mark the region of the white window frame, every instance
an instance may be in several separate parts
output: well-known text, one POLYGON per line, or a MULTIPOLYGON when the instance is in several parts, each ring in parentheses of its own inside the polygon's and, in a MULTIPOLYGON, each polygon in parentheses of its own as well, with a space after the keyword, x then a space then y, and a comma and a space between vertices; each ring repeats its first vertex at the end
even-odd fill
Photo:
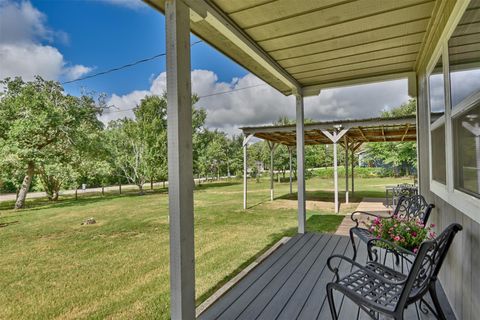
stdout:
MULTIPOLYGON (((445 108, 444 115, 443 115, 432 123, 430 118, 432 110, 431 108, 430 91, 430 77, 439 60, 440 57, 442 57, 442 64, 444 79, 443 83, 445 89, 445 68, 443 50, 437 50, 436 54, 433 55, 427 67, 427 74, 426 78, 427 82, 426 90, 427 94, 428 109, 429 141, 429 166, 430 186, 438 192, 446 192, 446 183, 444 184, 439 181, 433 179, 432 144, 432 130, 438 129, 441 126, 445 124, 445 117, 447 106, 446 102, 444 102, 445 108)), ((446 96, 444 91, 444 100, 446 100, 446 96)), ((445 173, 447 178, 447 171, 446 173, 445 173)), ((447 157, 445 154, 445 158, 447 157)))
POLYGON ((480 100, 480 92, 477 92, 466 98, 455 106, 452 106, 449 66, 448 41, 462 17, 470 1, 463 1, 452 14, 446 28, 441 36, 441 40, 438 44, 427 66, 427 98, 429 110, 428 114, 429 134, 429 149, 430 191, 455 208, 460 211, 473 220, 480 223, 480 199, 470 194, 454 188, 454 146, 452 124, 452 120, 463 114, 475 106, 480 100), (444 73, 445 99, 445 114, 434 123, 430 123, 430 88, 429 77, 439 58, 442 54, 443 69, 444 73), (436 128, 445 122, 446 165, 447 169, 446 176, 446 186, 432 179, 432 175, 431 130, 436 128))

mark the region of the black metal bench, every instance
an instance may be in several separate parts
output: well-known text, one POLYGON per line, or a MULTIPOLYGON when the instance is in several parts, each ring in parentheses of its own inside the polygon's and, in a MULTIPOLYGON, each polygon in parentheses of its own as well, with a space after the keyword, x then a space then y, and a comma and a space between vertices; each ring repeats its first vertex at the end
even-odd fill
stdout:
POLYGON ((457 232, 463 229, 460 224, 452 224, 435 239, 423 242, 416 254, 402 248, 384 239, 370 239, 367 245, 370 256, 378 257, 374 249, 387 247, 391 250, 395 250, 397 254, 412 262, 407 274, 392 269, 377 261, 368 261, 366 265, 362 265, 347 257, 340 255, 332 255, 327 262, 328 268, 335 273, 335 281, 327 284, 327 293, 332 319, 338 319, 333 297, 333 291, 335 290, 345 295, 355 303, 373 319, 379 319, 380 315, 384 315, 399 319, 403 319, 404 310, 411 304, 418 302, 425 306, 439 319, 446 319, 438 299, 435 288, 438 274, 451 244, 457 232), (333 259, 340 259, 348 262, 353 266, 352 272, 342 277, 339 274, 338 268, 332 266, 333 259), (424 297, 428 291, 431 296, 435 310, 425 301, 424 297))

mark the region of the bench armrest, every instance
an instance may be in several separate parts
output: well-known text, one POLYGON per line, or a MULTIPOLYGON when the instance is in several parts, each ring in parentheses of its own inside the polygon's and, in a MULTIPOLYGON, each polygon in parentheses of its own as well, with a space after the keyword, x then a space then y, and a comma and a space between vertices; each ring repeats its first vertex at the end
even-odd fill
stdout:
POLYGON ((355 222, 357 227, 359 226, 359 222, 357 218, 355 218, 355 215, 365 215, 381 219, 390 219, 393 217, 391 216, 383 216, 369 212, 361 211, 355 211, 351 213, 351 220, 355 222))

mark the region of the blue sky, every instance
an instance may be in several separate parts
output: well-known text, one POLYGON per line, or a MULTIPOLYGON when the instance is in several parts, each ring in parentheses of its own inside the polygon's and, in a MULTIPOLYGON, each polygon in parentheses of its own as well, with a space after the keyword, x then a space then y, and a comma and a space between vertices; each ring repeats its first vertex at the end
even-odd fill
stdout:
MULTIPOLYGON (((0 0, 0 78, 18 76, 30 81, 36 75, 62 82, 93 74, 165 52, 165 23, 163 15, 138 0, 53 0, 37 1, 0 0)), ((295 118, 293 97, 286 97, 267 85, 220 95, 217 93, 262 84, 262 81, 205 43, 201 43, 192 47, 192 91, 202 97, 196 106, 207 110, 206 124, 209 128, 222 130, 230 134, 240 134, 239 127, 272 123, 282 116, 295 118)), ((165 70, 165 57, 124 70, 86 80, 64 85, 69 94, 79 95, 84 90, 98 94, 106 93, 111 108, 102 115, 101 120, 105 122, 122 117, 133 117, 132 109, 147 95, 164 93, 166 87, 165 70)), ((340 119, 357 119, 378 116, 381 111, 398 106, 408 100, 406 80, 321 91, 321 95, 307 98, 305 102, 305 116, 318 121, 340 119)), ((192 36, 191 42, 199 40, 192 36)))
MULTIPOLYGON (((48 17, 48 24, 52 29, 61 30, 69 34, 69 43, 57 42, 56 46, 63 54, 67 61, 95 67, 93 73, 121 65, 165 52, 165 23, 164 16, 146 5, 132 8, 127 6, 115 5, 99 1, 35 1, 31 3, 48 17)), ((165 58, 161 58, 118 72, 71 84, 65 86, 66 90, 77 93, 83 86, 98 92, 126 94, 136 89, 148 88, 153 75, 157 75, 165 70, 165 58)), ((208 45, 202 42, 192 47, 192 69, 215 70, 220 81, 229 82, 232 78, 245 76, 247 72, 241 67, 208 45)), ((192 43, 199 40, 192 34, 192 43)))

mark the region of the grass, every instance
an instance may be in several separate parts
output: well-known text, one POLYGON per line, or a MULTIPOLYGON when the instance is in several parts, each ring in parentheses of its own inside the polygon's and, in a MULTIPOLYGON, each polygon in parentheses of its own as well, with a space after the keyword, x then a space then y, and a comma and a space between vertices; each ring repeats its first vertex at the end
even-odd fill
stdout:
MULTIPOLYGON (((0 304, 2 309, 0 319, 95 319, 104 318, 169 319, 169 252, 167 194, 163 189, 141 196, 131 192, 123 195, 108 194, 104 197, 96 195, 81 196, 78 200, 67 197, 54 204, 41 199, 28 200, 28 209, 20 211, 10 210, 12 203, 0 203, 0 304), (79 224, 88 217, 95 217, 97 224, 83 226, 79 224)), ((296 234, 296 212, 295 195, 288 195, 288 183, 276 184, 277 200, 272 203, 269 199, 268 182, 263 180, 259 183, 249 183, 249 211, 242 211, 242 185, 240 181, 203 185, 195 190, 196 292, 198 304, 202 301, 282 237, 296 234)), ((308 213, 308 231, 334 232, 343 216, 331 215, 334 205, 326 202, 316 206, 311 200, 332 200, 331 180, 312 179, 307 181, 308 198, 311 209, 308 213)), ((357 192, 352 201, 357 202, 364 196, 383 196, 384 185, 401 182, 393 179, 357 179, 357 192)), ((353 205, 342 207, 342 213, 350 210, 353 205)))

